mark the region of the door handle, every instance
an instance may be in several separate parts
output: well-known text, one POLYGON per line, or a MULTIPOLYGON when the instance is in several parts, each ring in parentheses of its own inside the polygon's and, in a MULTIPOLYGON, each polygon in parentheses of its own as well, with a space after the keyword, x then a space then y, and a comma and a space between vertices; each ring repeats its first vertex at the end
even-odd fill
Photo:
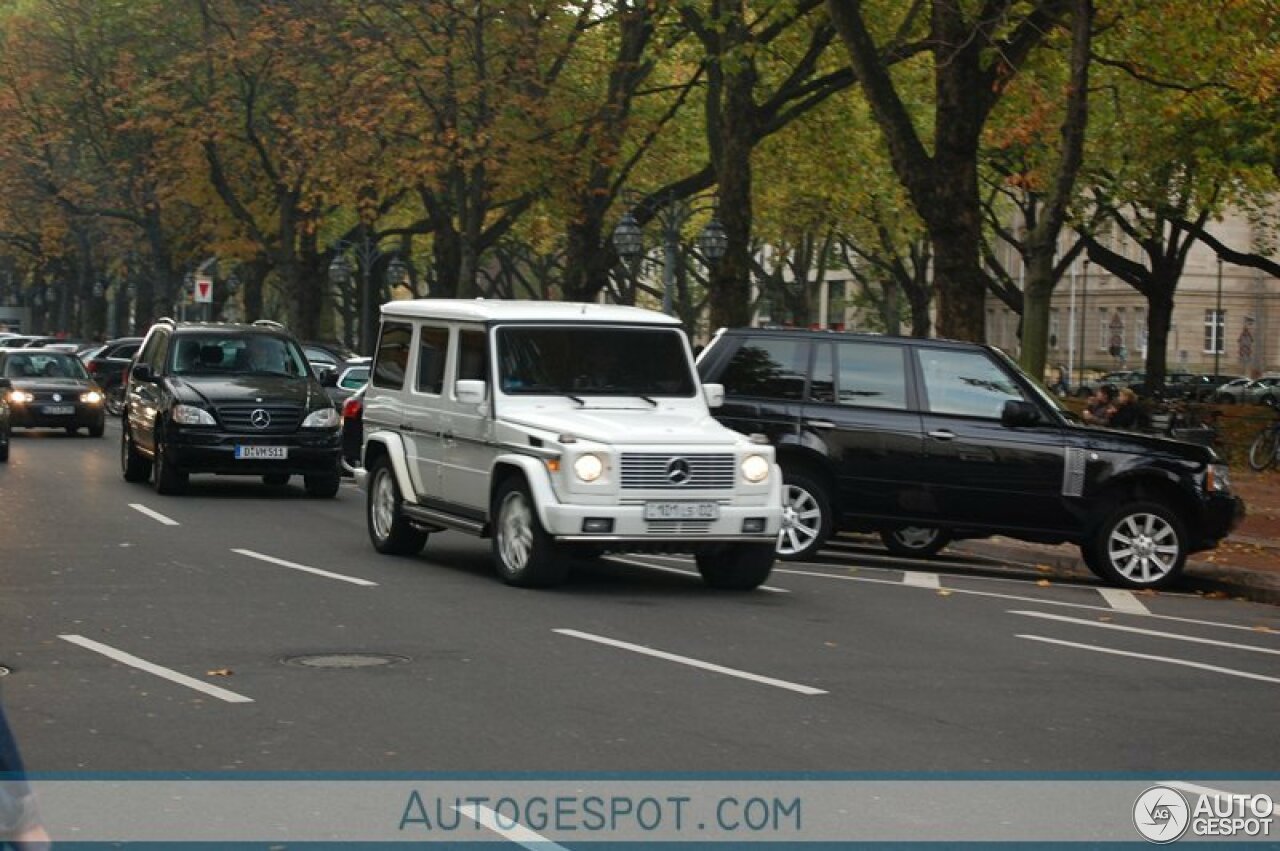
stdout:
POLYGON ((941 429, 929 432, 927 435, 938 440, 949 441, 954 439, 955 435, 952 431, 944 429, 941 429))
POLYGON ((806 425, 818 429, 832 429, 836 427, 836 424, 830 421, 822 420, 806 420, 806 425))

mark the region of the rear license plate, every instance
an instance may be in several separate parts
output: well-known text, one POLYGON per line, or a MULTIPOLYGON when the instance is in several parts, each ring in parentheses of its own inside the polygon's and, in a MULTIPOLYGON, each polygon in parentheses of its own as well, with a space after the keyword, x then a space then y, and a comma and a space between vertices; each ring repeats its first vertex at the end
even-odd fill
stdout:
POLYGON ((288 458, 288 446, 268 446, 236 445, 235 450, 235 459, 240 460, 283 460, 288 458))
POLYGON ((71 415, 75 413, 75 407, 70 405, 54 405, 50 406, 43 406, 41 412, 46 415, 71 415))
POLYGON ((714 502, 646 502, 644 506, 644 519, 649 520, 681 520, 685 519, 712 520, 719 518, 719 505, 714 502))

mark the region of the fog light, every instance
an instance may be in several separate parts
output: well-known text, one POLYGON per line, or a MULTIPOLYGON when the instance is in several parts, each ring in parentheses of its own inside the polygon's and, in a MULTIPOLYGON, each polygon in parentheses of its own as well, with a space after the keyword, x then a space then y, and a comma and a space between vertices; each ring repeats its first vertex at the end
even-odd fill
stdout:
POLYGON ((742 526, 742 533, 761 533, 765 531, 766 525, 766 518, 744 518, 742 526))
POLYGON ((601 534, 613 532, 614 522, 612 518, 584 518, 582 526, 582 532, 587 533, 601 534))

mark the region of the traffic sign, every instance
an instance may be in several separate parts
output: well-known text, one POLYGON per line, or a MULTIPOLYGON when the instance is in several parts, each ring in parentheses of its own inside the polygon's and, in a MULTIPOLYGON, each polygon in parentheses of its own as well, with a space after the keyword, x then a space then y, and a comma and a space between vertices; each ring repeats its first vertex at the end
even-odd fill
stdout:
POLYGON ((195 302, 200 303, 212 303, 213 283, 212 277, 206 276, 196 276, 194 280, 194 288, 193 297, 195 302))

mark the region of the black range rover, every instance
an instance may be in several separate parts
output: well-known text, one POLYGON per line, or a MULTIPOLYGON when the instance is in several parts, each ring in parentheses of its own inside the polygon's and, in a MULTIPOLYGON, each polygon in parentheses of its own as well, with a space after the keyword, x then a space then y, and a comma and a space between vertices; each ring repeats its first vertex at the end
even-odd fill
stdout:
POLYGON ((302 475, 309 495, 330 498, 338 492, 341 417, 313 373, 297 342, 275 323, 246 324, 178 323, 163 318, 151 328, 128 373, 120 457, 125 480, 141 482, 153 474, 155 489, 163 495, 182 492, 191 473, 261 476, 268 485, 284 485, 292 475, 302 475))
POLYGON ((725 385, 725 403, 714 415, 741 432, 765 434, 776 447, 786 483, 784 527, 779 539, 779 556, 792 560, 812 557, 835 530, 877 531, 892 552, 928 557, 956 538, 1003 535, 1036 542, 1078 544, 1089 567, 1104 580, 1129 587, 1162 587, 1175 579, 1191 552, 1213 548, 1243 518, 1244 502, 1231 493, 1227 468, 1208 447, 1133 433, 1085 426, 998 350, 983 345, 937 340, 785 330, 739 329, 720 332, 698 358, 701 380, 725 385))

